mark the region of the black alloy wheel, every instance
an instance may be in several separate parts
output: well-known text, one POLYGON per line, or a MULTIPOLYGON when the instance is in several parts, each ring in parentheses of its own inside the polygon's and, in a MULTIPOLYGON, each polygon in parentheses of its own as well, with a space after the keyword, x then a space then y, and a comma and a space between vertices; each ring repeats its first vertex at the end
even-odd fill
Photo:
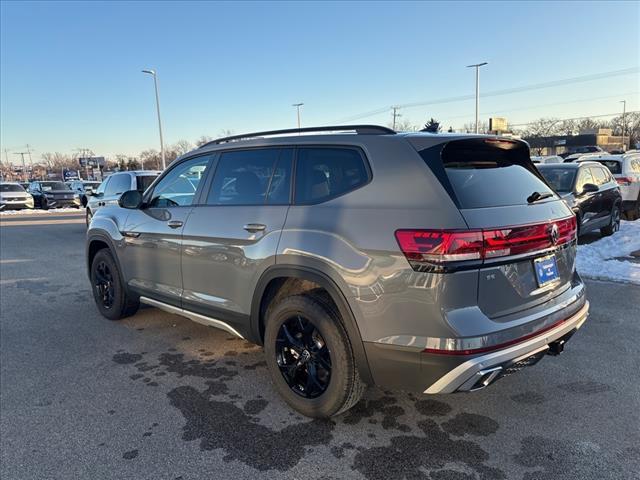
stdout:
POLYGON ((105 309, 111 309, 114 303, 115 295, 114 278, 110 268, 105 261, 100 261, 96 267, 94 279, 94 287, 96 290, 97 296, 100 300, 102 305, 105 309))
POLYGON ((285 381, 291 390, 304 398, 312 399, 320 396, 326 391, 331 379, 331 358, 329 349, 320 333, 312 322, 299 314, 286 320, 281 325, 276 340, 276 357, 279 369, 285 381))

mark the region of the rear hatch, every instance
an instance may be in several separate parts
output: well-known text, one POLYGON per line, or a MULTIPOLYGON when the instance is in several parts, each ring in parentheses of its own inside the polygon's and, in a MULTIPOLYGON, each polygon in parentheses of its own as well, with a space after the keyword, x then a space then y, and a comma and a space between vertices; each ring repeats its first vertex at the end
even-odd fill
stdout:
POLYGON ((482 248, 478 282, 478 305, 486 315, 498 321, 503 317, 548 301, 568 289, 575 269, 575 218, 569 207, 549 187, 530 159, 528 147, 525 142, 483 137, 456 140, 420 151, 421 156, 431 168, 458 207, 469 229, 482 235, 482 248))

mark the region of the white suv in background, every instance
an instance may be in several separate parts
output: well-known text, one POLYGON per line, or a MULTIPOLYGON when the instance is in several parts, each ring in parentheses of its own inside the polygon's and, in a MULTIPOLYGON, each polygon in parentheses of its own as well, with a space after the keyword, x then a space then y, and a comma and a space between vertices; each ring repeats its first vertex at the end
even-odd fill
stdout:
POLYGON ((634 152, 620 155, 606 155, 582 157, 576 161, 594 161, 606 166, 609 169, 619 185, 622 196, 623 206, 623 211, 630 220, 640 218, 640 153, 634 152))

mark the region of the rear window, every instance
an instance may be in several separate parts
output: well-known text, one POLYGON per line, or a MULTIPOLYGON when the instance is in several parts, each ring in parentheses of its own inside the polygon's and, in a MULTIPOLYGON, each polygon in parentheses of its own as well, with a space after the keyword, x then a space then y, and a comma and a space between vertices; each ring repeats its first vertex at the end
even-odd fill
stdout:
POLYGON ((607 167, 612 174, 621 174, 622 172, 622 162, 615 160, 597 160, 597 162, 607 167))
POLYGON ((576 169, 572 168, 561 168, 541 168, 540 172, 555 191, 563 193, 571 192, 573 189, 573 185, 576 173, 576 169))
POLYGON ((150 186, 157 177, 158 176, 152 175, 147 175, 143 176, 138 176, 136 177, 137 189, 138 191, 143 192, 150 186))
MULTIPOLYGON (((460 208, 466 209, 528 204, 527 198, 535 192, 542 194, 549 193, 555 198, 552 190, 542 179, 530 160, 528 148, 522 142, 500 141, 481 139, 467 139, 450 142, 441 151, 441 164, 444 169, 444 175, 436 173, 439 177, 460 208)), ((433 169, 434 159, 423 156, 433 169)))

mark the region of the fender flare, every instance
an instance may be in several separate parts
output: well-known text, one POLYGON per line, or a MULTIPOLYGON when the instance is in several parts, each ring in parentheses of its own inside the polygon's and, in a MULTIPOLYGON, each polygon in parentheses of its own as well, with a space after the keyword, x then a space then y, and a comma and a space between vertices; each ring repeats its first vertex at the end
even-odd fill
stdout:
POLYGON ((315 268, 301 265, 284 265, 278 264, 270 267, 263 273, 256 285, 251 304, 250 329, 252 338, 251 340, 259 344, 263 344, 260 329, 260 306, 267 286, 272 280, 282 277, 290 277, 314 282, 324 288, 329 294, 335 303, 341 316, 352 346, 354 356, 361 379, 367 384, 372 385, 373 381, 361 335, 352 310, 344 295, 336 282, 327 274, 315 268))

